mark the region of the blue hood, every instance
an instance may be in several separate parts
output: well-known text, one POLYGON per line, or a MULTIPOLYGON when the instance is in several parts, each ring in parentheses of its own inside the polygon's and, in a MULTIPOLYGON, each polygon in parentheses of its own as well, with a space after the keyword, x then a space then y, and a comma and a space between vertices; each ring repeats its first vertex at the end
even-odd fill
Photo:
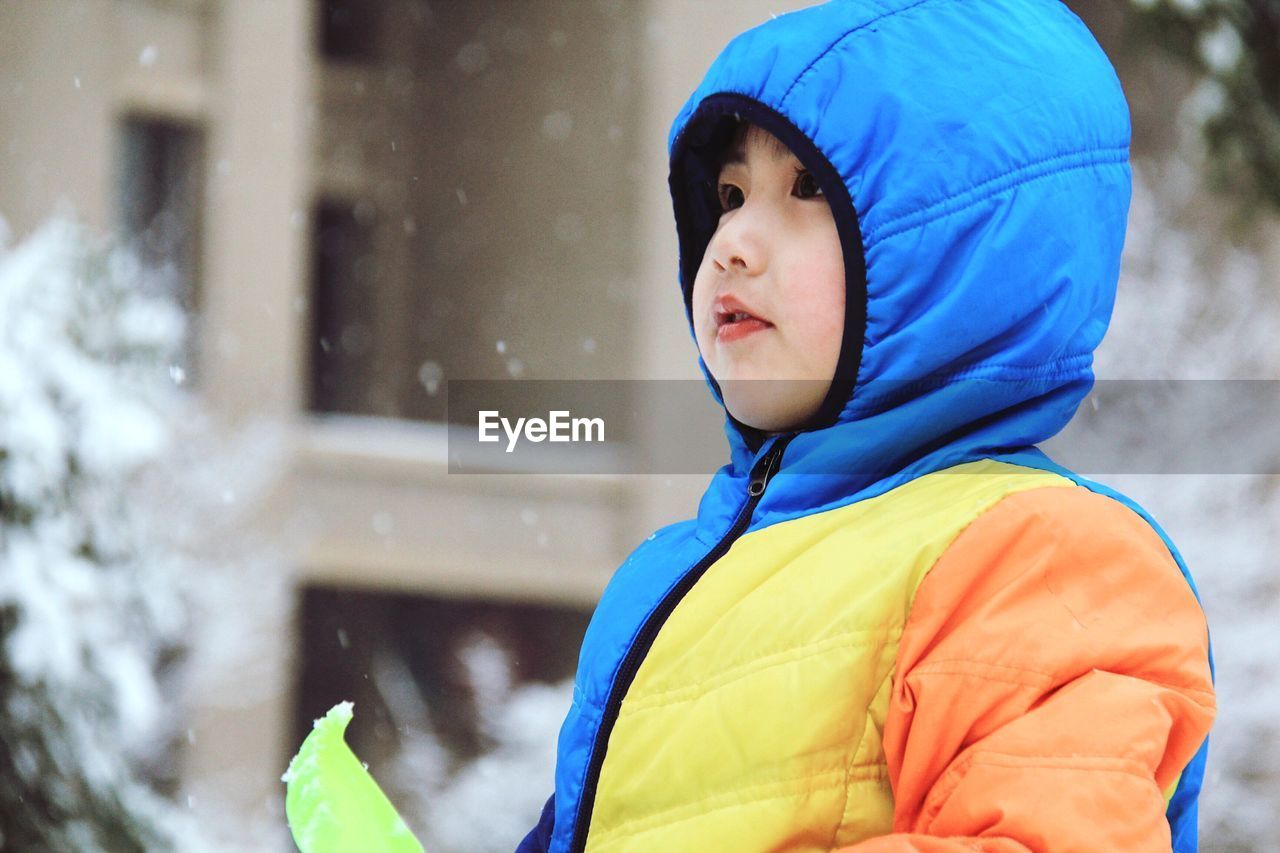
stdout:
MULTIPOLYGON (((836 506, 934 470, 985 456, 1023 452, 1063 429, 1093 384, 1092 359, 1111 317, 1130 197, 1129 111, 1115 71, 1085 25, 1060 0, 838 0, 774 18, 738 36, 721 52, 669 131, 670 179, 680 250, 680 281, 692 337, 692 283, 719 216, 711 157, 735 115, 759 124, 787 143, 824 188, 842 241, 847 283, 844 338, 833 385, 819 413, 787 440, 778 475, 756 511, 763 523, 836 506)), ((699 521, 719 530, 739 506, 749 468, 773 442, 725 412, 731 461, 716 474, 699 510, 699 521)), ((724 405, 719 388, 700 357, 699 365, 718 404, 724 405)))

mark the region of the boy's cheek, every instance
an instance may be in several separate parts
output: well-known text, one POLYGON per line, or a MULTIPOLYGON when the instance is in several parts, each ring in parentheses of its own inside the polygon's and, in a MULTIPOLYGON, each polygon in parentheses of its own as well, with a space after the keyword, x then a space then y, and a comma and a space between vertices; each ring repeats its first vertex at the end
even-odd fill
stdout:
POLYGON ((708 318, 709 308, 705 299, 701 298, 699 292, 695 289, 694 298, 692 302, 692 307, 695 335, 699 349, 705 358, 714 344, 715 332, 713 325, 708 318))
POLYGON ((701 326, 695 325, 697 344, 700 355, 710 371, 713 377, 717 377, 719 370, 719 366, 715 350, 714 333, 710 332, 701 326))
POLYGON ((698 349, 705 359, 710 355, 714 342, 714 334, 703 321, 695 319, 695 333, 698 349))

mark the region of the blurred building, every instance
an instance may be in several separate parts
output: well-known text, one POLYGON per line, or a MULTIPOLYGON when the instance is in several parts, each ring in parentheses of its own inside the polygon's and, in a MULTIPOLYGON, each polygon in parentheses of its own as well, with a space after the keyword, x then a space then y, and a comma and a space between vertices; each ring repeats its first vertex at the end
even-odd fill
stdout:
MULTIPOLYGON (((569 677, 591 607, 617 564, 654 527, 692 515, 705 476, 671 477, 459 475, 446 472, 445 382, 457 378, 700 378, 677 294, 675 242, 666 183, 666 133, 676 111, 727 38, 773 14, 807 3, 752 0, 721 7, 668 0, 474 0, 48 0, 0 4, 0 211, 18 240, 62 205, 100 231, 126 234, 151 261, 169 266, 177 294, 196 319, 183 373, 217 414, 233 425, 262 418, 288 427, 288 474, 261 526, 307 532, 293 539, 294 607, 244 631, 273 676, 264 683, 194 684, 198 708, 183 773, 218 789, 247 817, 283 822, 281 772, 312 719, 342 698, 377 709, 366 678, 374 648, 398 648, 426 694, 457 713, 442 720, 454 747, 466 752, 474 739, 447 652, 479 628, 510 649, 517 679, 552 680, 569 677)), ((719 418, 707 396, 707 438, 720 447, 719 418)), ((376 738, 357 747, 378 757, 376 738)))

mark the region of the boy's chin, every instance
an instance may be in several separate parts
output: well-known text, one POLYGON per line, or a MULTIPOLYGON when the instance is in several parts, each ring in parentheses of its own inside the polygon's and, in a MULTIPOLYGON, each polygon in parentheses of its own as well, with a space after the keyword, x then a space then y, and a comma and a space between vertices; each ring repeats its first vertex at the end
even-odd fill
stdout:
POLYGON ((804 422, 818 410, 830 383, 816 380, 735 380, 721 383, 721 388, 728 411, 741 423, 766 432, 780 432, 789 430, 804 422))

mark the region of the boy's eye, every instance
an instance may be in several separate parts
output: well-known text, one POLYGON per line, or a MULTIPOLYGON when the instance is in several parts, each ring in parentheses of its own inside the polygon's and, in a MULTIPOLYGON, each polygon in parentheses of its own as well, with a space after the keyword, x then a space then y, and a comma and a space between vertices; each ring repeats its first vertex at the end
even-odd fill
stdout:
POLYGON ((796 191, 798 195, 803 198, 820 197, 822 193, 821 189, 817 182, 815 177, 807 170, 797 170, 796 191))
POLYGON ((735 185, 727 183, 720 183, 718 189, 718 193, 722 212, 740 207, 745 201, 741 189, 735 185))

